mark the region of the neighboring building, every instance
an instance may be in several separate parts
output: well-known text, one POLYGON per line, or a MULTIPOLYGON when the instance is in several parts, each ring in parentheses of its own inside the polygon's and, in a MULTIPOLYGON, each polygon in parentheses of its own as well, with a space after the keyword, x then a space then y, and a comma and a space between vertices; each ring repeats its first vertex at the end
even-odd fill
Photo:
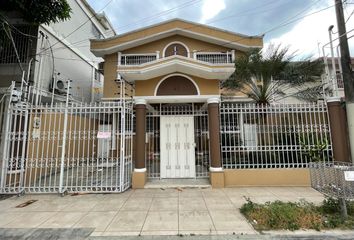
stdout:
MULTIPOLYGON (((252 37, 178 19, 174 19, 107 39, 91 40, 91 51, 97 56, 105 59, 104 70, 105 75, 104 94, 104 99, 109 100, 119 99, 119 82, 123 80, 133 85, 132 95, 136 105, 136 121, 135 170, 133 176, 133 187, 143 186, 147 167, 148 178, 190 178, 208 176, 209 165, 205 163, 211 162, 210 168, 211 172, 216 171, 221 167, 220 159, 219 118, 218 106, 221 96, 220 81, 228 79, 235 69, 234 62, 236 58, 252 48, 263 48, 263 37, 252 37), (146 117, 145 108, 149 109, 146 117), (200 113, 198 118, 196 112, 200 113)), ((246 96, 237 92, 234 99, 247 100, 246 96)))
MULTIPOLYGON (((344 87, 342 71, 342 70, 339 57, 335 57, 334 60, 335 73, 333 73, 333 69, 332 58, 328 57, 324 59, 323 60, 323 57, 319 59, 324 62, 325 66, 325 71, 322 77, 322 81, 324 86, 328 87, 330 89, 334 92, 333 88, 335 87, 337 89, 338 93, 337 93, 339 97, 343 98, 345 97, 344 92, 344 87), (334 82, 332 81, 333 75, 335 76, 335 80, 334 82), (336 86, 333 85, 335 82, 336 86)), ((352 70, 354 70, 354 58, 351 58, 351 62, 352 70)))
POLYGON ((41 90, 40 94, 43 103, 51 100, 53 90, 60 101, 60 95, 66 95, 66 80, 72 80, 70 93, 74 100, 85 102, 90 102, 99 101, 102 95, 103 79, 103 75, 99 68, 99 63, 103 60, 95 56, 90 52, 89 39, 102 39, 116 35, 115 32, 107 17, 103 14, 97 14, 89 5, 85 0, 67 0, 72 10, 70 19, 66 21, 35 27, 23 21, 21 17, 15 12, 8 13, 9 23, 12 27, 12 35, 20 58, 22 69, 19 65, 14 49, 10 43, 0 50, 0 86, 3 93, 9 87, 12 81, 21 82, 23 71, 25 71, 24 79, 29 81, 30 85, 37 89, 41 90))

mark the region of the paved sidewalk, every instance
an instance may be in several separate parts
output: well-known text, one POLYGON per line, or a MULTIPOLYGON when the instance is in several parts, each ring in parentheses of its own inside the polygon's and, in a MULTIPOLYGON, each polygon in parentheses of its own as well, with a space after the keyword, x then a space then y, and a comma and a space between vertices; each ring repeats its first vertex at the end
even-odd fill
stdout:
POLYGON ((253 201, 261 203, 268 201, 280 200, 285 201, 296 201, 303 199, 318 204, 323 200, 323 196, 309 187, 249 187, 247 188, 203 189, 153 189, 131 190, 121 194, 89 194, 60 197, 56 195, 26 195, 22 197, 13 197, 0 202, 0 228, 29 228, 33 229, 54 228, 74 229, 83 228, 93 228, 91 236, 120 236, 157 235, 201 235, 248 234, 252 235, 258 234, 240 213, 239 209, 245 201, 244 195, 253 201), (29 200, 39 200, 23 208, 14 207, 29 200))

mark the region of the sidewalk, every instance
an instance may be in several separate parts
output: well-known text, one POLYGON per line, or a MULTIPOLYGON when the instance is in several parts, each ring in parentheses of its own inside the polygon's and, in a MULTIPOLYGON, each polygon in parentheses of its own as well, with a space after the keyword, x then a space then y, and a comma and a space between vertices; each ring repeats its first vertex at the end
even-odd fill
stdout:
POLYGON ((304 187, 249 187, 247 188, 203 189, 152 189, 130 190, 121 194, 89 194, 60 197, 56 195, 26 195, 22 197, 13 197, 0 202, 0 228, 10 229, 15 228, 25 228, 38 229, 47 228, 51 229, 56 228, 71 229, 88 228, 92 230, 90 236, 128 236, 151 235, 221 235, 230 234, 254 236, 258 234, 240 213, 239 209, 245 201, 243 196, 248 197, 253 201, 261 203, 268 201, 280 200, 285 201, 297 201, 302 199, 319 204, 323 199, 322 195, 310 188, 304 187), (29 200, 39 200, 23 208, 14 207, 29 200))

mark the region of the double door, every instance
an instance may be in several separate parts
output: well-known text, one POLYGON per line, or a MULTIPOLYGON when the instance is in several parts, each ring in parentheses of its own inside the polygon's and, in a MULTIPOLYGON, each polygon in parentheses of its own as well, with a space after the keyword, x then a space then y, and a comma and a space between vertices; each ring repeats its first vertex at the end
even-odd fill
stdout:
POLYGON ((194 131, 194 120, 193 116, 161 116, 160 123, 160 141, 161 151, 160 155, 161 159, 161 178, 195 178, 196 173, 195 170, 195 154, 194 131))

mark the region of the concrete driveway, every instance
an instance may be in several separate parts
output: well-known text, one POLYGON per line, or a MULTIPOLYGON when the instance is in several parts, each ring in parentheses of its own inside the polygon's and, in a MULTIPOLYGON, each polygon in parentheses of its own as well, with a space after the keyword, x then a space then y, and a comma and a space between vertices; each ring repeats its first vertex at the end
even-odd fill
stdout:
POLYGON ((245 201, 245 197, 249 197, 252 201, 260 203, 277 200, 288 201, 296 201, 303 199, 317 204, 323 200, 323 196, 311 188, 305 187, 247 187, 243 188, 207 189, 152 189, 130 190, 120 194, 88 194, 60 197, 56 195, 27 195, 20 197, 13 197, 0 202, 0 228, 12 229, 17 228, 46 229, 61 228, 66 229, 93 228, 91 236, 170 235, 191 235, 248 234, 258 234, 240 213, 239 209, 245 201), (37 200, 36 202, 21 208, 16 208, 16 206, 29 200, 37 200))

